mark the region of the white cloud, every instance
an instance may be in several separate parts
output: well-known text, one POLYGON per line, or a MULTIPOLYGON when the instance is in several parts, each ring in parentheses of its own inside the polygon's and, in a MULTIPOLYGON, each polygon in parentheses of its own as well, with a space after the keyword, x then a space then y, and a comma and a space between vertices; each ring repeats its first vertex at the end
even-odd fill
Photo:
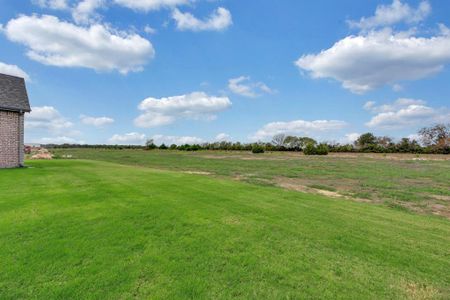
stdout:
POLYGON ((222 7, 218 7, 207 19, 203 20, 198 19, 190 13, 184 13, 175 8, 172 14, 172 17, 175 21, 179 30, 204 31, 220 31, 225 29, 232 25, 232 17, 230 11, 222 7))
POLYGON ((35 140, 33 143, 46 144, 85 144, 85 142, 81 140, 78 140, 74 138, 65 136, 58 136, 56 137, 46 137, 35 140))
POLYGON ((154 34, 158 31, 152 27, 148 25, 147 24, 144 28, 144 32, 146 32, 148 34, 154 34))
POLYGON ((388 29, 380 31, 373 31, 366 35, 349 36, 335 43, 332 47, 317 54, 302 55, 295 63, 301 70, 307 71, 312 78, 332 78, 342 83, 343 87, 355 93, 363 93, 387 84, 394 84, 399 81, 406 80, 417 80, 439 72, 450 60, 450 37, 441 27, 441 35, 429 37, 415 37, 408 33, 394 33, 388 29))
POLYGON ((381 5, 376 8, 375 15, 367 18, 365 16, 358 21, 348 21, 348 24, 352 27, 367 30, 378 27, 391 26, 395 24, 403 22, 403 23, 412 24, 417 23, 425 19, 431 13, 431 6, 428 1, 422 1, 416 9, 410 7, 407 3, 403 3, 399 0, 393 0, 392 5, 381 5))
POLYGON ((26 72, 16 65, 12 65, 1 62, 0 63, 0 73, 19 77, 23 78, 28 81, 30 80, 30 78, 28 74, 26 72))
POLYGON ((397 111, 403 108, 413 105, 422 106, 426 104, 426 101, 418 99, 402 98, 397 99, 397 100, 390 104, 386 104, 378 106, 377 106, 375 101, 369 101, 365 103, 363 107, 364 109, 373 113, 377 113, 390 112, 397 111))
POLYGON ((25 115, 25 119, 26 137, 27 141, 44 144, 50 144, 48 143, 58 144, 65 143, 82 144, 85 142, 77 138, 82 135, 79 131, 74 129, 74 124, 69 120, 60 114, 60 112, 55 108, 51 106, 44 106, 40 107, 32 107, 31 113, 25 115))
POLYGON ((69 8, 68 0, 33 0, 33 3, 40 6, 40 7, 53 9, 56 10, 64 10, 69 8))
POLYGON ((187 0, 114 0, 115 3, 122 6, 132 9, 145 11, 158 10, 162 8, 172 8, 181 5, 187 4, 193 1, 187 0))
POLYGON ((152 140, 153 139, 155 144, 159 145, 163 144, 168 145, 177 144, 175 145, 192 144, 200 144, 204 142, 204 140, 200 138, 191 136, 171 136, 159 135, 156 135, 152 136, 152 140))
POLYGON ((28 129, 43 129, 55 134, 61 133, 66 131, 73 127, 73 123, 69 121, 60 114, 58 110, 51 106, 44 106, 42 107, 32 107, 31 113, 26 115, 25 120, 25 127, 28 129))
POLYGON ((251 82, 249 76, 240 76, 240 77, 229 79, 228 88, 234 93, 242 96, 254 98, 260 96, 260 92, 264 93, 271 94, 275 92, 265 84, 261 82, 251 82))
POLYGON ((73 8, 72 12, 72 16, 76 23, 90 23, 95 20, 100 18, 98 14, 94 13, 97 9, 102 7, 106 4, 105 0, 84 0, 80 2, 73 8))
POLYGON ((212 120, 216 118, 216 114, 227 109, 231 106, 231 102, 228 97, 220 97, 210 96, 202 92, 196 92, 184 95, 160 98, 148 98, 142 101, 138 107, 143 113, 134 120, 135 126, 146 128, 161 126, 170 124, 181 118, 184 119, 195 119, 212 120))
POLYGON ((122 134, 124 135, 117 134, 113 135, 109 140, 109 143, 113 144, 124 145, 143 145, 146 140, 146 136, 147 135, 134 132, 130 132, 132 133, 122 134))
POLYGON ((357 140, 360 136, 362 134, 358 133, 347 133, 349 134, 345 134, 344 138, 339 142, 342 144, 351 144, 357 140))
POLYGON ((373 101, 368 106, 366 102, 365 108, 375 114, 370 121, 366 123, 366 126, 374 128, 387 129, 414 128, 434 123, 445 122, 450 120, 450 113, 448 109, 444 108, 438 109, 427 106, 425 101, 413 99, 399 99, 394 102, 395 103, 378 106, 377 107, 373 101))
POLYGON ((403 91, 403 86, 399 84, 394 84, 392 87, 393 91, 398 92, 403 91))
POLYGON ((250 139, 257 140, 264 140, 269 139, 278 134, 306 135, 326 132, 339 130, 347 126, 347 123, 343 121, 333 120, 318 120, 312 121, 298 120, 287 122, 275 122, 269 123, 264 126, 253 135, 250 139))
POLYGON ((89 125, 97 127, 103 127, 111 124, 114 123, 114 119, 107 117, 93 117, 82 115, 80 117, 81 122, 86 125, 89 125))
POLYGON ((154 55, 153 45, 147 40, 136 34, 119 32, 100 24, 92 25, 88 27, 79 26, 60 20, 56 17, 47 15, 41 16, 21 16, 8 22, 4 31, 10 40, 26 45, 29 49, 26 55, 31 59, 47 65, 62 67, 80 67, 89 68, 99 71, 111 71, 116 70, 124 74, 134 71, 141 71, 143 67, 154 55))
POLYGON ((137 117, 134 121, 135 126, 143 128, 149 128, 158 127, 171 124, 175 122, 176 118, 172 116, 165 115, 158 113, 150 112, 146 112, 137 117))
POLYGON ((224 141, 229 141, 231 140, 231 136, 229 134, 225 133, 219 133, 215 138, 214 140, 217 141, 221 142, 224 141))

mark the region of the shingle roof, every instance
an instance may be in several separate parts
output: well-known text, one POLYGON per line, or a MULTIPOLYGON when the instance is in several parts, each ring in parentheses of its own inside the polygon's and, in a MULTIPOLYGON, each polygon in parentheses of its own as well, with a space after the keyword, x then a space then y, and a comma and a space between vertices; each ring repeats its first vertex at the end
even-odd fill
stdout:
POLYGON ((12 76, 4 74, 0 74, 0 110, 17 111, 29 112, 31 111, 28 97, 24 79, 19 77, 12 76))

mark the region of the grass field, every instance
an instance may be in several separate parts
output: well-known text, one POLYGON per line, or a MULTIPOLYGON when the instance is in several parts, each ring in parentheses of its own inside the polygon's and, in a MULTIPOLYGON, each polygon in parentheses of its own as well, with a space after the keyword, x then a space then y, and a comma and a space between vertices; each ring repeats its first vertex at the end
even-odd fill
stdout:
POLYGON ((247 152, 202 151, 196 152, 126 150, 100 150, 71 149, 57 151, 57 155, 71 155, 75 158, 90 159, 176 171, 207 172, 212 176, 232 178, 255 184, 281 186, 285 188, 312 193, 324 193, 330 196, 342 196, 352 199, 386 205, 395 208, 430 214, 436 214, 450 218, 450 156, 397 154, 386 155, 360 154, 342 154, 319 157, 304 156, 297 153, 287 153, 277 152, 254 155, 247 152))
MULTIPOLYGON (((373 179, 367 170, 354 170, 355 174, 341 170, 346 162, 311 160, 289 164, 281 158, 260 160, 228 159, 231 166, 226 167, 222 159, 174 154, 146 153, 144 161, 138 161, 136 152, 97 153, 72 151, 73 155, 120 162, 75 160, 29 161, 29 169, 0 170, 0 299, 132 299, 299 299, 310 298, 385 299, 448 299, 450 295, 450 220, 440 217, 416 214, 381 205, 334 199, 319 195, 296 192, 273 186, 243 182, 230 179, 239 172, 247 174, 260 170, 256 178, 272 178, 302 173, 320 177, 340 170, 349 177, 361 176, 371 184, 373 179), (154 168, 213 172, 219 176, 198 175, 154 168)), ((417 180, 422 169, 430 170, 429 180, 436 180, 436 185, 428 189, 433 193, 446 193, 439 175, 447 176, 448 164, 440 162, 438 169, 433 162, 420 162, 411 169, 411 177, 417 180)), ((380 174, 399 174, 399 167, 387 168, 383 163, 376 167, 369 161, 366 166, 379 169, 380 174)), ((398 193, 407 189, 400 185, 396 188, 398 193)), ((379 195, 386 194, 382 183, 379 195)), ((410 162, 394 162, 401 166, 410 162)))

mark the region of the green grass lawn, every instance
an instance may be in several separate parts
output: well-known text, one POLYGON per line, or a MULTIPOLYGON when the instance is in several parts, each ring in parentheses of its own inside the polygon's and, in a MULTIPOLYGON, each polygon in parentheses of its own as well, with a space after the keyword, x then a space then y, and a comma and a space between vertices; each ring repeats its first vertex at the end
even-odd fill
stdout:
POLYGON ((415 214, 367 203, 340 200, 226 179, 96 161, 77 160, 29 161, 29 169, 0 170, 0 299, 128 299, 132 298, 169 299, 286 299, 318 298, 377 299, 383 298, 450 299, 450 221, 439 217, 415 214))
MULTIPOLYGON (((238 178, 246 182, 267 185, 273 185, 286 180, 298 186, 310 187, 339 192, 340 194, 384 204, 391 207, 411 210, 422 213, 435 213, 450 218, 450 160, 443 161, 425 160, 414 160, 415 155, 395 155, 398 159, 387 159, 381 154, 373 158, 364 154, 352 154, 352 156, 327 156, 323 157, 306 156, 296 153, 283 153, 277 152, 254 155, 246 152, 203 151, 195 152, 164 151, 68 149, 55 151, 59 155, 71 155, 76 158, 99 160, 124 164, 179 171, 197 171, 208 172, 220 177, 238 178)), ((430 156, 423 155, 419 158, 430 158, 430 156)))

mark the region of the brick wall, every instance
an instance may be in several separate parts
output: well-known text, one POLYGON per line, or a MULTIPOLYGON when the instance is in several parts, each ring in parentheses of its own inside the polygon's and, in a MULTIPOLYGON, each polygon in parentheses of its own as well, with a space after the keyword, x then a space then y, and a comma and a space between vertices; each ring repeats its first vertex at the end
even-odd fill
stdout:
POLYGON ((8 168, 22 166, 23 164, 24 152, 23 150, 24 126, 23 122, 24 118, 22 114, 15 112, 0 111, 0 168, 8 168))

